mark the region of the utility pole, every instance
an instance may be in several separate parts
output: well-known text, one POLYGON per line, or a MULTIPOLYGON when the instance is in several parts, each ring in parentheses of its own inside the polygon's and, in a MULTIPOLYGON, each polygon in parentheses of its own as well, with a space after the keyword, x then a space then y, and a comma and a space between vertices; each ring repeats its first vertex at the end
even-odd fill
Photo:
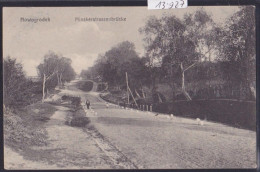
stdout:
POLYGON ((127 90, 128 103, 129 105, 129 96, 128 87, 129 89, 128 82, 128 76, 126 71, 126 78, 127 90))

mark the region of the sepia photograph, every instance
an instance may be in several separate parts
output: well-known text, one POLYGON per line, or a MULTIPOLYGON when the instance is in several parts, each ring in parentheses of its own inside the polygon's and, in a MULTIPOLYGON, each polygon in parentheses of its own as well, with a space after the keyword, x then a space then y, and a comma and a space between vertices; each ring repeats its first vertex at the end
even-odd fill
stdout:
POLYGON ((148 10, 146 6, 96 7, 4 7, 2 16, 3 80, 3 135, 4 169, 10 170, 121 169, 245 169, 257 168, 256 129, 256 37, 255 6, 194 6, 178 9, 148 10))

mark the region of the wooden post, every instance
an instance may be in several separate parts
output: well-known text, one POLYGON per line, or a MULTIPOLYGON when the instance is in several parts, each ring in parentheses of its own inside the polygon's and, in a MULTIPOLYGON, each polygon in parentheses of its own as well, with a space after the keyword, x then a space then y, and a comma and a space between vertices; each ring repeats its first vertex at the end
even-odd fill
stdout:
POLYGON ((152 113, 152 105, 150 105, 150 110, 152 113))
POLYGON ((128 76, 126 71, 126 78, 127 90, 128 103, 129 105, 129 96, 128 87, 129 89, 128 82, 128 76))
POLYGON ((130 88, 128 87, 130 93, 136 105, 137 105, 137 103, 134 97, 130 88))
POLYGON ((182 62, 180 65, 182 73, 182 91, 187 100, 190 100, 188 101, 192 100, 185 88, 185 71, 194 66, 196 63, 195 63, 191 65, 185 69, 184 68, 182 62))
POLYGON ((146 105, 146 111, 149 111, 148 105, 146 105))
POLYGON ((46 79, 46 75, 44 74, 43 78, 43 82, 42 95, 42 102, 44 102, 45 96, 45 85, 46 79))
POLYGON ((145 94, 143 88, 142 89, 142 94, 143 98, 145 98, 145 94))
POLYGON ((56 73, 58 84, 59 88, 60 86, 60 82, 59 75, 60 74, 56 73))

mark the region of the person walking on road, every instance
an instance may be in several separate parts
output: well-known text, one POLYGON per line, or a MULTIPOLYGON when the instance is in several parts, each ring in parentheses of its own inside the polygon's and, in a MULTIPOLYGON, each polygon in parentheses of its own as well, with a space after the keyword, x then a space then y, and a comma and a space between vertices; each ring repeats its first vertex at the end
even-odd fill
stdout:
POLYGON ((86 100, 86 105, 88 110, 90 107, 90 101, 88 100, 86 100))

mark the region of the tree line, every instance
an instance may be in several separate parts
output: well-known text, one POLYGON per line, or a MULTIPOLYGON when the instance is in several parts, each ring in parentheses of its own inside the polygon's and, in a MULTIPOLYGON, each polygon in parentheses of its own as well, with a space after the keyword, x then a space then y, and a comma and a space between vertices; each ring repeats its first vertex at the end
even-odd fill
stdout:
POLYGON ((51 51, 45 55, 43 60, 37 67, 37 69, 39 80, 36 82, 27 77, 24 71, 22 63, 17 62, 16 58, 7 57, 3 59, 3 87, 4 105, 12 107, 21 106, 27 105, 36 101, 42 100, 43 102, 47 97, 47 93, 53 91, 55 87, 63 87, 65 82, 69 82, 75 78, 76 74, 74 70, 71 65, 72 62, 70 58, 66 58, 51 51))
MULTIPOLYGON (((237 89, 239 99, 250 99, 250 97, 255 97, 256 82, 255 25, 254 7, 250 6, 242 7, 226 21, 224 26, 216 24, 208 13, 202 8, 191 14, 187 14, 181 19, 173 15, 165 16, 159 18, 152 16, 147 20, 144 27, 140 28, 139 33, 144 36, 145 55, 141 57, 135 50, 135 45, 128 41, 121 42, 103 54, 99 55, 94 65, 87 70, 81 72, 81 77, 106 82, 109 89, 126 90, 126 73, 128 74, 129 86, 135 96, 145 98, 145 94, 144 87, 148 87, 155 94, 158 83, 164 83, 170 86, 172 93, 172 100, 176 99, 176 95, 181 93, 187 100, 191 100, 194 96, 191 92, 192 89, 199 89, 209 81, 221 83, 224 83, 226 92, 232 92, 237 89), (197 82, 200 82, 199 86, 194 86, 197 82)), ((72 61, 68 58, 50 51, 45 55, 43 60, 37 67, 38 75, 40 80, 36 83, 26 77, 22 64, 17 62, 15 58, 7 57, 3 59, 3 86, 4 106, 27 104, 41 95, 42 102, 46 97, 47 92, 52 91, 56 86, 63 87, 64 83, 70 81, 75 78, 76 74, 71 65, 72 61)))
POLYGON ((113 47, 103 54, 99 55, 94 65, 87 70, 81 71, 81 77, 102 81, 108 83, 110 89, 125 89, 126 85, 126 80, 125 73, 128 72, 129 87, 134 91, 136 96, 140 96, 144 86, 149 87, 154 92, 156 92, 156 84, 161 83, 167 84, 172 89, 172 99, 174 100, 177 94, 182 94, 187 101, 192 99, 191 93, 195 86, 187 89, 187 85, 200 82, 200 86, 195 87, 201 87, 206 83, 210 81, 219 83, 226 90, 236 90, 239 99, 250 99, 255 96, 255 88, 256 72, 255 63, 256 59, 255 52, 255 26, 254 7, 250 6, 240 7, 239 11, 233 14, 230 18, 226 20, 224 25, 219 25, 214 22, 211 16, 202 8, 193 13, 185 14, 183 18, 181 19, 173 15, 164 16, 160 18, 152 16, 146 21, 145 26, 139 29, 140 34, 144 36, 145 54, 141 58, 135 50, 135 45, 129 41, 125 41, 113 47))

